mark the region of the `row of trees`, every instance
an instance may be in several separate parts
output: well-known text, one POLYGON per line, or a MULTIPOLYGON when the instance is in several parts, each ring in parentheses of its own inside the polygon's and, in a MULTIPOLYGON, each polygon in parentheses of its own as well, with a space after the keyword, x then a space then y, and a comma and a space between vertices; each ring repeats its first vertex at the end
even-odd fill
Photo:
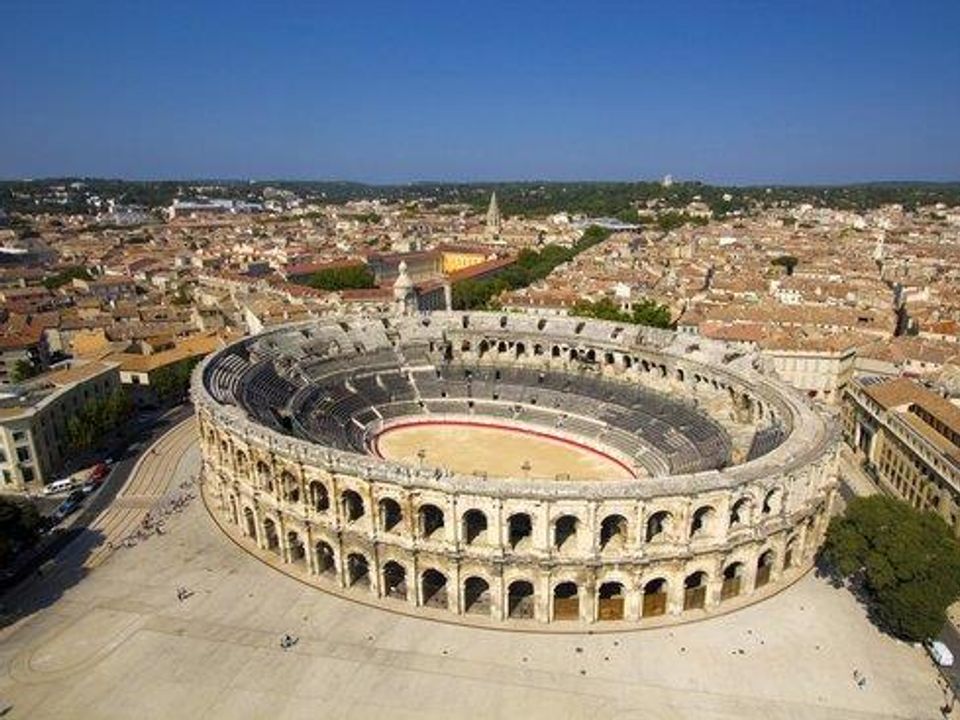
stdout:
POLYGON ((944 520, 934 513, 918 511, 905 502, 883 495, 852 499, 843 517, 834 518, 829 526, 822 554, 830 573, 839 581, 846 581, 867 603, 873 618, 879 626, 899 637, 917 642, 938 635, 946 620, 946 609, 960 594, 960 543, 944 520))
POLYGON ((645 299, 632 304, 632 310, 628 311, 622 310, 608 297, 596 301, 582 300, 574 305, 571 314, 575 316, 669 329, 673 327, 671 316, 669 308, 650 299, 645 299))
POLYGON ((496 297, 506 291, 522 288, 544 278, 558 266, 570 260, 581 252, 607 239, 612 231, 594 226, 586 229, 579 240, 570 249, 554 245, 549 245, 538 251, 525 249, 520 252, 515 263, 499 272, 494 277, 482 280, 465 280, 454 285, 452 289, 454 309, 466 310, 497 307, 496 297))
POLYGON ((366 289, 375 287, 375 276, 365 265, 359 264, 348 266, 325 269, 297 279, 298 283, 317 289, 328 291, 336 291, 348 289, 366 289))
POLYGON ((128 393, 120 388, 105 398, 90 401, 67 421, 67 437, 71 449, 77 452, 82 452, 99 446, 110 432, 119 427, 131 417, 134 410, 133 403, 128 393))

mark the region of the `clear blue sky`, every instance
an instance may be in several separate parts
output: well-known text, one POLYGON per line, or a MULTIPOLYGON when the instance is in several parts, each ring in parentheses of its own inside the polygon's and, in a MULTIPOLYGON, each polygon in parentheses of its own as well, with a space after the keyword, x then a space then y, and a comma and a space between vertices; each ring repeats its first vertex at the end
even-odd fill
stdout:
POLYGON ((879 0, 752 2, 479 2, 394 0, 387 2, 213 2, 0 0, 0 178, 78 175, 142 178, 210 177, 344 179, 371 181, 537 179, 645 179, 671 173, 678 178, 737 183, 838 182, 887 179, 960 179, 960 0, 893 2, 879 0))

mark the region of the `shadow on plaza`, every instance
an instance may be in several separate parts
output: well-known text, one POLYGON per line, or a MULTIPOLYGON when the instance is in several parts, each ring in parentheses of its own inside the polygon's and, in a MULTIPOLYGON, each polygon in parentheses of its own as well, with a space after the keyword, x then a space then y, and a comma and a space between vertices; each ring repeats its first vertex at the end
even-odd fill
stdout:
POLYGON ((81 581, 91 570, 84 565, 95 550, 102 545, 105 539, 101 532, 84 527, 69 529, 48 537, 39 549, 36 555, 21 567, 7 573, 0 580, 0 628, 4 628, 57 602, 66 591, 81 581))

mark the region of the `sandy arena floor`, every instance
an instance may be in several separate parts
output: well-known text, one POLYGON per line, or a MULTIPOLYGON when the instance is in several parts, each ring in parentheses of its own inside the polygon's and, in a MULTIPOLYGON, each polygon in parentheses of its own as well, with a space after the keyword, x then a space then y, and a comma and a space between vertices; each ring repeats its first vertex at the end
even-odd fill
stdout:
POLYGON ((424 466, 442 468, 465 474, 484 472, 491 476, 539 479, 551 479, 567 474, 571 480, 590 479, 600 480, 629 479, 635 475, 612 458, 599 451, 555 438, 509 428, 477 425, 441 423, 430 424, 420 423, 389 428, 377 438, 377 451, 385 458, 414 465, 421 464, 419 454, 422 450, 424 466))

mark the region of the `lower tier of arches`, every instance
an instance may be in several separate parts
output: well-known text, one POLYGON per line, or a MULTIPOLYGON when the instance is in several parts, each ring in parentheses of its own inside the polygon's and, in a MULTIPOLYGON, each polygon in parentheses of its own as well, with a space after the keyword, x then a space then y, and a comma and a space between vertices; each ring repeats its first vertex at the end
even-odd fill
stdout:
POLYGON ((435 613, 450 612, 463 621, 486 625, 499 622, 552 623, 568 627, 616 622, 661 624, 692 619, 738 607, 767 596, 808 570, 822 538, 824 519, 806 533, 785 532, 730 549, 686 558, 659 559, 636 565, 587 566, 572 564, 500 563, 457 560, 430 553, 410 553, 394 546, 367 543, 365 538, 333 537, 284 521, 283 517, 233 517, 226 505, 204 495, 215 518, 244 545, 304 580, 344 595, 390 609, 436 617, 435 613))

